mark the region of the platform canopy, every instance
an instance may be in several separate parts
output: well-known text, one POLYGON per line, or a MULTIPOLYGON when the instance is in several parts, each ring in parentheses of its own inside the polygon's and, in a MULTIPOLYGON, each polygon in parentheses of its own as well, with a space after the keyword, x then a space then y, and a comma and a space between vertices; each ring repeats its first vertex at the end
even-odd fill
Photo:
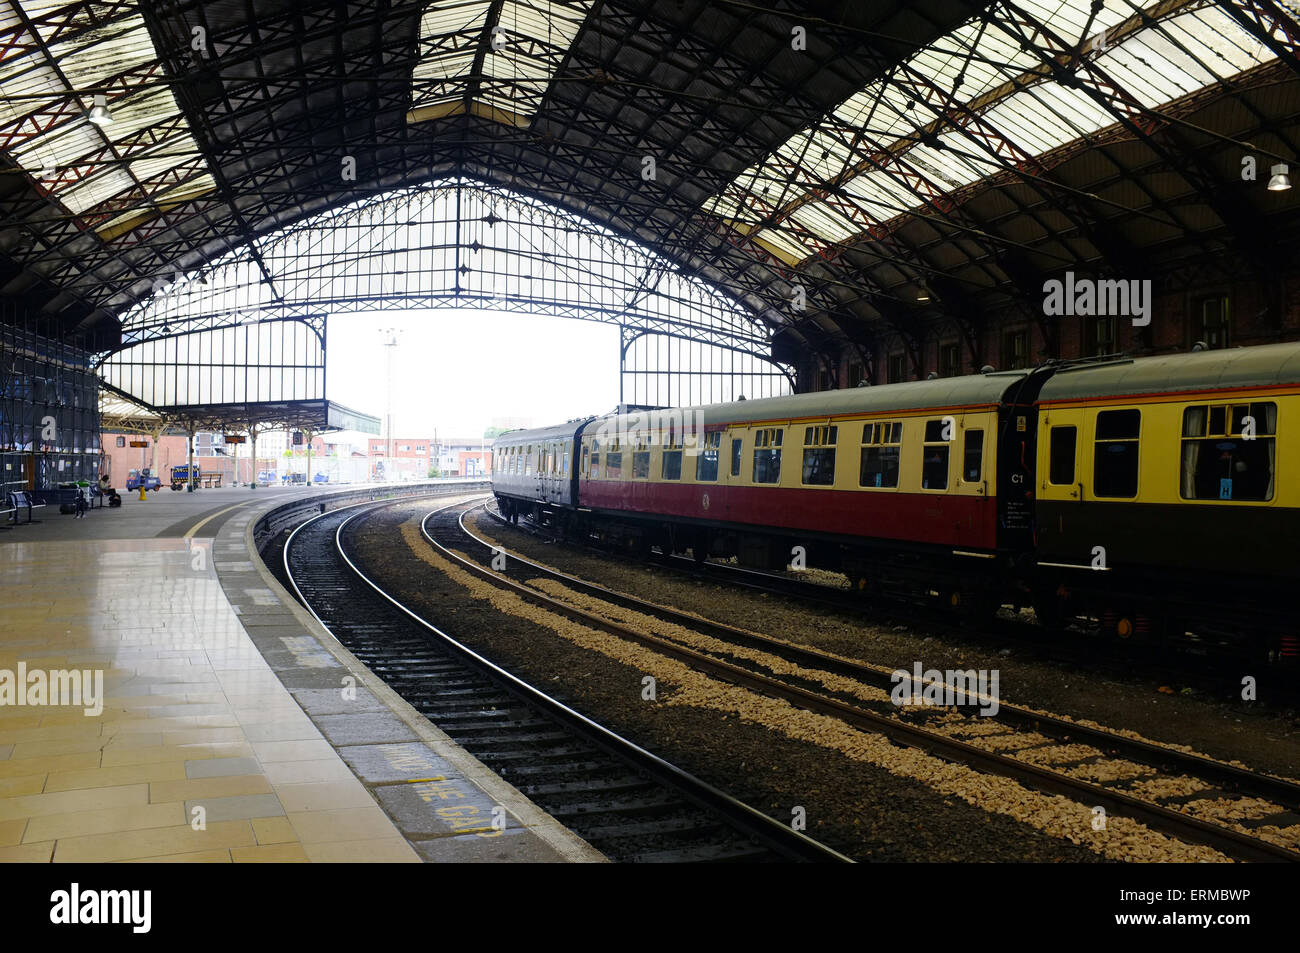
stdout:
POLYGON ((102 384, 100 392, 100 418, 103 431, 160 435, 196 432, 240 433, 255 427, 258 431, 279 430, 299 430, 316 434, 340 431, 377 435, 381 432, 379 419, 328 400, 253 402, 208 405, 153 407, 110 385, 102 384))

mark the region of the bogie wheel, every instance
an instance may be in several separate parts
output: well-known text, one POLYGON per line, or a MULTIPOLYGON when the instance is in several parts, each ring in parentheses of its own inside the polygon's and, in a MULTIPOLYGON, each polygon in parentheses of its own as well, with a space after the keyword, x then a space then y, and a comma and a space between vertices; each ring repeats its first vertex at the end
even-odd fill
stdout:
POLYGON ((1065 620, 1065 615, 1060 599, 1054 592, 1041 590, 1034 592, 1032 604, 1039 625, 1048 629, 1059 629, 1063 627, 1065 620))
POLYGON ((700 531, 694 537, 693 542, 691 547, 693 560, 698 565, 703 565, 709 558, 710 539, 707 531, 700 531))
POLYGON ((987 591, 983 592, 964 593, 962 606, 960 610, 965 620, 971 624, 984 624, 989 623, 996 619, 998 611, 1002 608, 1002 603, 996 594, 987 591))

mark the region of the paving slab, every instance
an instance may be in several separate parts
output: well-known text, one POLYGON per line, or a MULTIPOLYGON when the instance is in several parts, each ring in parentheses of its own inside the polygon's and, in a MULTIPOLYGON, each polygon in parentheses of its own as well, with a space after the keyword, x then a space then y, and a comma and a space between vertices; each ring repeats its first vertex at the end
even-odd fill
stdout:
MULTIPOLYGON (((153 493, 144 502, 124 495, 122 508, 94 510, 86 521, 54 516, 0 537, 6 572, 0 579, 0 658, 100 672, 104 688, 103 711, 83 724, 46 710, 30 726, 49 725, 55 736, 0 744, 7 779, 18 759, 59 775, 58 804, 72 813, 30 827, 48 840, 7 846, 29 860, 176 860, 522 862, 599 861, 604 859, 426 721, 344 649, 268 573, 251 546, 251 529, 269 508, 321 490, 223 488, 192 493, 153 493), (50 586, 48 580, 91 573, 95 586, 50 586), (146 812, 167 806, 169 828, 154 828, 146 812), (207 830, 192 830, 191 811, 202 806, 207 830)), ((18 783, 0 799, 0 812, 19 810, 31 795, 18 783)))

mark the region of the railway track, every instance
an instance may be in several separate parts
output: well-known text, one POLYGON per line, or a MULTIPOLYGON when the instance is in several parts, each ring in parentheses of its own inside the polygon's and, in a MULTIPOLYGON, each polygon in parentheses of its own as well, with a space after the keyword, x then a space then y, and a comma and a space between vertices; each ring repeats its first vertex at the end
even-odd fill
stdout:
POLYGON ((624 862, 847 861, 842 855, 772 819, 601 726, 473 652, 454 637, 402 605, 359 568, 348 552, 348 539, 374 513, 397 504, 390 502, 343 509, 313 518, 297 527, 284 545, 285 574, 303 603, 350 651, 440 729, 610 859, 624 862))
MULTIPOLYGON (((1176 674, 1182 684, 1211 697, 1233 702, 1240 698, 1242 673, 1252 673, 1259 698, 1267 697, 1273 709, 1300 707, 1300 673, 1270 668, 1266 662, 1192 642, 1175 647, 1153 644, 1101 641, 1097 633, 1072 623, 1061 629, 999 616, 984 619, 979 627, 943 608, 915 599, 868 600, 851 590, 737 565, 709 561, 699 562, 685 555, 655 555, 653 565, 685 577, 787 598, 857 617, 866 612, 884 614, 887 622, 899 622, 992 650, 1011 644, 1039 659, 1074 670, 1082 668, 1116 678, 1130 678, 1135 672, 1159 684, 1176 674)), ((504 519, 489 500, 483 512, 495 522, 553 542, 584 546, 588 551, 641 564, 645 558, 622 552, 613 553, 590 542, 577 545, 527 518, 516 524, 504 519)))
POLYGON ((1171 836, 1212 847, 1232 858, 1254 861, 1300 862, 1300 853, 1289 844, 1300 844, 1300 784, 1196 755, 1003 703, 992 718, 980 717, 971 710, 920 706, 900 710, 886 697, 894 684, 890 671, 840 658, 645 601, 563 573, 510 553, 502 572, 490 568, 496 548, 464 525, 464 516, 479 504, 437 509, 422 524, 426 539, 446 558, 540 606, 668 655, 706 674, 814 711, 989 773, 1010 777, 1034 789, 1067 797, 1133 819, 1171 836), (611 608, 685 629, 750 653, 714 649, 703 651, 678 637, 648 633, 645 625, 628 625, 611 608), (1217 801, 1219 818, 1232 816, 1235 805, 1248 805, 1249 826, 1281 843, 1252 834, 1247 823, 1191 814, 1182 806, 1217 801), (1165 796, 1139 795, 1133 791, 1152 778, 1180 779, 1165 796), (845 677, 867 688, 866 692, 828 688, 823 676, 845 677), (754 650, 775 657, 798 669, 777 671, 753 658, 754 650), (536 586, 538 579, 550 582, 545 593, 536 586), (606 608, 593 610, 592 600, 606 608))
MULTIPOLYGON (((1172 659, 1177 659, 1177 672, 1203 691, 1235 698, 1240 690, 1239 671, 1259 672, 1259 662, 1215 645, 1190 641, 1174 646, 1107 640, 1078 621, 1056 628, 999 616, 983 619, 978 629, 946 608, 919 599, 889 596, 872 600, 852 591, 762 570, 710 561, 698 562, 689 556, 654 554, 653 564, 688 577, 788 598, 850 614, 860 614, 866 609, 878 609, 911 624, 955 635, 968 642, 977 640, 991 647, 1014 644, 1056 664, 1108 667, 1116 674, 1130 673, 1135 666, 1154 679, 1168 676, 1172 659), (1102 646, 1115 648, 1115 652, 1098 652, 1102 646)), ((494 521, 554 542, 585 546, 591 552, 609 556, 612 551, 593 542, 575 544, 526 517, 515 524, 505 520, 490 502, 483 511, 494 521)), ((1280 674, 1269 680, 1269 696, 1282 706, 1300 704, 1300 680, 1280 674)), ((627 551, 614 551, 612 555, 637 563, 645 560, 627 551)))

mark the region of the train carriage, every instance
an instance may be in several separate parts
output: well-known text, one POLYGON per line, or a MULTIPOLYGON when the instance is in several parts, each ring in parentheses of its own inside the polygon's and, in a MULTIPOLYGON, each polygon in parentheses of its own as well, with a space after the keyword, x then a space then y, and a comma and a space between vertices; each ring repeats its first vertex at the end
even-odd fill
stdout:
POLYGON ((494 439, 492 484, 503 514, 509 518, 517 518, 522 512, 544 519, 557 512, 566 512, 576 504, 576 496, 573 480, 572 452, 577 438, 587 421, 583 420, 546 428, 512 431, 494 439))
POLYGON ((1294 607, 1300 572, 1294 541, 1300 533, 1300 452, 1291 422, 1300 419, 1300 344, 1293 343, 1112 362, 1057 370, 1040 389, 1037 510, 1038 610, 1046 617, 1085 615, 1099 619, 1106 630, 1124 638, 1180 637, 1188 630, 1219 640, 1251 641, 1288 658, 1296 658, 1294 607))
POLYGON ((1115 357, 1046 364, 1033 369, 604 417, 499 437, 494 489, 507 516, 529 511, 577 536, 595 535, 623 549, 731 556, 753 567, 780 568, 791 562, 843 571, 859 590, 941 600, 954 607, 986 613, 999 605, 1032 605, 1047 624, 1084 617, 1117 637, 1154 640, 1194 635, 1201 640, 1247 644, 1288 662, 1299 657, 1293 608, 1300 572, 1292 541, 1300 531, 1300 451, 1288 422, 1300 418, 1300 343, 1134 359, 1115 357))
POLYGON ((508 467, 494 487, 507 513, 530 507, 581 532, 593 532, 626 549, 736 556, 745 564, 768 568, 786 565, 801 546, 805 565, 847 571, 863 589, 925 590, 956 604, 990 598, 998 576, 1028 544, 1031 513, 1025 490, 1032 487, 1033 383, 1028 372, 1020 371, 744 401, 680 410, 609 415, 573 428, 572 502, 561 502, 557 488, 538 496, 528 460, 544 460, 563 433, 554 429, 522 431, 497 440, 508 461, 523 449, 523 463, 508 467), (999 497, 1000 471, 1006 471, 1008 494, 999 497), (998 436, 1003 430, 1013 435, 1009 453, 998 436))

